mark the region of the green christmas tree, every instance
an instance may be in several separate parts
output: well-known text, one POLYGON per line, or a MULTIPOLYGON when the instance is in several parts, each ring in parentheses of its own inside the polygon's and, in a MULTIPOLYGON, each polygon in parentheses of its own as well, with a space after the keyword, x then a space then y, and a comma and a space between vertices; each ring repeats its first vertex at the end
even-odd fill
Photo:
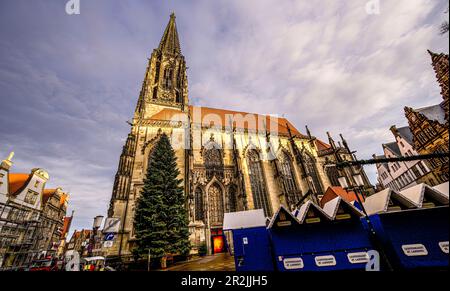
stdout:
POLYGON ((186 254, 190 251, 188 220, 186 205, 186 198, 181 184, 183 179, 178 179, 180 172, 177 167, 175 152, 171 146, 169 139, 164 132, 160 138, 153 151, 150 159, 150 163, 144 181, 144 185, 137 203, 134 221, 134 227, 136 232, 137 246, 136 252, 140 254, 148 254, 149 250, 152 258, 163 258, 168 254, 186 254))

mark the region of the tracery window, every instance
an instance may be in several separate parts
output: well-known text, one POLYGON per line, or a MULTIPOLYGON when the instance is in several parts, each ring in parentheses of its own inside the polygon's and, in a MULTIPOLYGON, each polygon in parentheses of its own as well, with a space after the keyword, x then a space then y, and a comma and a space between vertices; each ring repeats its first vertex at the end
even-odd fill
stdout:
POLYGON ((166 68, 164 72, 164 86, 167 90, 168 89, 172 88, 173 70, 172 68, 166 68))
POLYGON ((203 196, 203 192, 201 188, 199 187, 197 187, 195 191, 195 220, 199 221, 203 221, 204 219, 204 215, 203 196))
POLYGON ((308 153, 304 151, 303 156, 305 164, 306 175, 309 176, 309 180, 312 187, 313 187, 312 191, 316 194, 323 194, 323 191, 320 182, 316 167, 314 158, 308 153))
POLYGON ((210 224, 221 224, 223 221, 224 212, 223 197, 221 188, 216 184, 212 184, 214 185, 211 185, 208 191, 209 201, 209 210, 210 224))
POLYGON ((280 151, 278 158, 278 162, 285 190, 287 191, 286 195, 287 201, 288 206, 290 207, 294 205, 298 202, 301 197, 296 184, 294 171, 292 167, 292 161, 289 155, 284 151, 280 151))
POLYGON ((203 155, 204 163, 206 171, 206 175, 208 180, 212 178, 215 174, 218 179, 222 179, 223 177, 223 162, 222 153, 220 147, 217 143, 213 142, 209 142, 206 146, 203 155))
POLYGON ((236 212, 238 208, 237 201, 237 189, 235 185, 231 185, 229 188, 228 194, 229 212, 236 212))
POLYGON ((327 176, 330 182, 331 186, 340 186, 339 179, 338 181, 339 176, 339 172, 335 165, 328 165, 325 169, 327 176))
POLYGON ((247 155, 247 159, 249 168, 249 174, 254 204, 255 209, 263 209, 266 217, 271 217, 272 213, 270 205, 269 198, 265 183, 265 180, 262 167, 262 163, 259 157, 259 153, 255 150, 250 150, 247 155))

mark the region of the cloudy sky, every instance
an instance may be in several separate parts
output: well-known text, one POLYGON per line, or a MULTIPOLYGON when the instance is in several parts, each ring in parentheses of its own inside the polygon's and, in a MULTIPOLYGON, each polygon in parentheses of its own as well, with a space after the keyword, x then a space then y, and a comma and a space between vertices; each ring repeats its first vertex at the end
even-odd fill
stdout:
MULTIPOLYGON (((440 102, 439 91, 426 49, 448 53, 448 35, 439 36, 439 25, 446 18, 447 0, 379 0, 379 14, 367 14, 366 9, 367 0, 342 1, 274 0, 204 0, 155 1, 81 0, 80 15, 67 15, 65 11, 66 0, 1 0, 0 5, 0 158, 5 158, 10 151, 15 151, 13 172, 29 172, 32 167, 42 167, 50 173, 49 187, 60 186, 71 193, 70 210, 75 210, 74 228, 90 228, 94 215, 106 213, 121 149, 130 127, 124 122, 132 117, 149 55, 159 42, 171 11, 175 11, 182 49, 188 64, 190 102, 196 105, 283 115, 289 119, 302 131, 307 124, 315 136, 326 140, 326 130, 336 136, 342 132, 352 148, 357 150, 359 158, 370 158, 372 153, 382 153, 381 144, 392 139, 389 129, 391 124, 405 125, 403 106, 422 107, 440 102)), ((366 169, 373 182, 376 178, 374 166, 366 169)))

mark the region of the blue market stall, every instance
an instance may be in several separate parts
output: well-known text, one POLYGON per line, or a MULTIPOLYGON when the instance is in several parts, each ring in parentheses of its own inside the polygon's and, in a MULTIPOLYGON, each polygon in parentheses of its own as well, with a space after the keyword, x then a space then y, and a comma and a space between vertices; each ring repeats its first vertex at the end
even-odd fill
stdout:
POLYGON ((324 209, 310 201, 303 204, 300 208, 292 214, 282 206, 273 218, 268 228, 271 239, 277 270, 284 271, 351 270, 364 269, 369 259, 367 252, 373 249, 366 230, 360 222, 361 212, 353 206, 337 197, 324 205, 324 209))
POLYGON ((266 227, 266 220, 263 209, 257 209, 259 210, 254 210, 230 213, 225 213, 224 220, 224 231, 231 231, 232 235, 231 238, 232 242, 236 271, 273 271, 274 269, 268 233, 266 227))
POLYGON ((449 217, 448 196, 424 184, 420 184, 399 193, 395 193, 396 201, 377 194, 367 199, 365 205, 372 213, 369 217, 375 230, 383 245, 394 269, 448 269, 449 261, 448 251, 449 247, 449 217), (407 205, 400 205, 399 201, 407 201, 407 205), (374 205, 378 205, 379 211, 373 211, 374 205), (410 204, 415 205, 413 209, 410 204))

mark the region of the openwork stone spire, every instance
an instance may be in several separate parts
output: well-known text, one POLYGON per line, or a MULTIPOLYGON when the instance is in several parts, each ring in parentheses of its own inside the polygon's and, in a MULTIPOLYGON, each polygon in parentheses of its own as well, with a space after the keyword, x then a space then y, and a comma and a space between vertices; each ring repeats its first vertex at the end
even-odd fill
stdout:
POLYGON ((158 49, 160 52, 172 54, 181 54, 181 51, 175 19, 176 17, 174 13, 170 14, 170 19, 168 24, 166 28, 160 43, 158 49))

